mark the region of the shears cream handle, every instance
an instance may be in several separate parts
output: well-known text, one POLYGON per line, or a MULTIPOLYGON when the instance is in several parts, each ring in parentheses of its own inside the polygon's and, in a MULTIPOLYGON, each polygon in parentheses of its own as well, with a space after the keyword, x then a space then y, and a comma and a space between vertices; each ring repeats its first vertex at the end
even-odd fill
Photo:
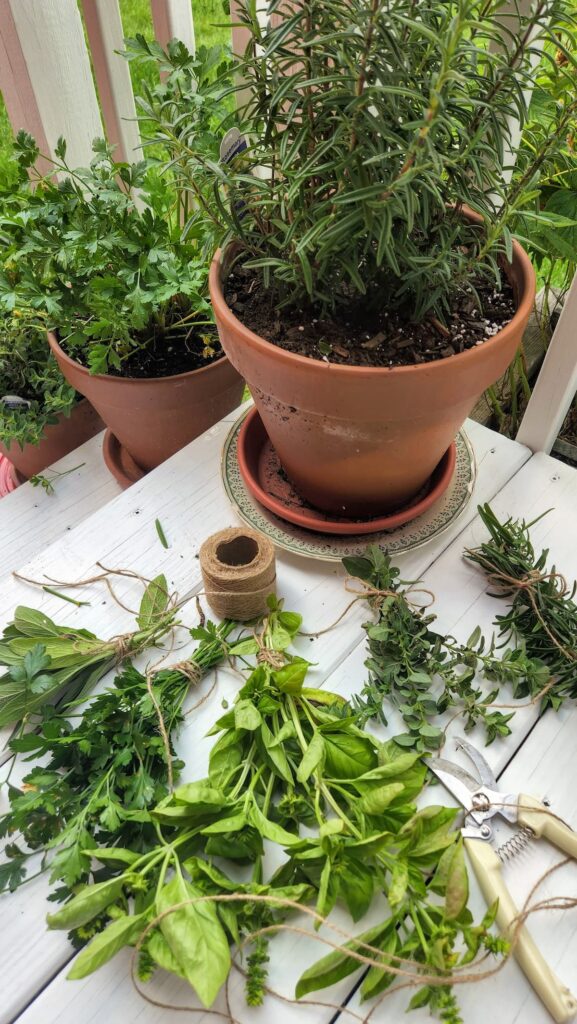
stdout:
POLYGON ((559 819, 555 817, 553 813, 541 803, 533 798, 525 795, 520 795, 518 801, 518 823, 531 829, 538 838, 543 837, 547 839, 563 852, 577 860, 577 833, 559 819))
MULTIPOLYGON (((543 957, 524 925, 517 931, 513 955, 537 994, 557 1024, 562 1024, 572 1018, 577 1011, 577 1001, 569 990, 555 975, 543 957)), ((498 899, 497 921, 505 937, 510 937, 515 930, 514 923, 518 915, 518 910, 508 891, 501 874, 501 863, 497 854, 488 841, 477 839, 465 839, 464 844, 488 906, 498 899)))

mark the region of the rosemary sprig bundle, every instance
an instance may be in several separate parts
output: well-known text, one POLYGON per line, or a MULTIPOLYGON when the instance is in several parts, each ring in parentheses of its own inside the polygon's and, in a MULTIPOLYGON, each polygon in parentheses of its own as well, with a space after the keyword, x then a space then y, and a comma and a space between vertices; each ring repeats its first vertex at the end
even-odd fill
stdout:
POLYGON ((227 619, 217 626, 210 622, 191 631, 192 637, 201 641, 188 662, 154 673, 148 679, 131 666, 115 678, 111 688, 95 698, 80 714, 69 708, 64 715, 48 704, 43 709, 38 731, 11 740, 11 749, 34 760, 43 759, 24 778, 21 787, 9 786, 10 811, 0 819, 0 836, 19 834, 18 842, 10 841, 5 848, 6 862, 0 865, 0 888, 13 890, 33 876, 26 875, 32 859, 43 854, 37 874, 49 869, 51 880, 63 883, 56 896, 67 898, 73 887, 91 876, 92 848, 103 845, 110 848, 108 865, 128 864, 126 849, 129 845, 135 857, 156 845, 158 839, 150 810, 168 794, 168 781, 177 779, 183 765, 174 755, 171 739, 168 752, 159 730, 159 715, 163 721, 165 733, 170 738, 182 719, 182 707, 192 682, 220 663, 229 653, 228 637, 237 625, 227 619))
POLYGON ((38 712, 40 707, 65 693, 67 699, 72 700, 90 691, 96 682, 117 664, 147 648, 155 645, 175 624, 176 611, 170 598, 165 577, 161 574, 147 584, 137 618, 137 631, 103 641, 87 630, 58 625, 42 612, 23 606, 17 608, 12 622, 5 628, 0 646, 0 664, 9 669, 0 679, 0 728, 38 712))
POLYGON ((397 744, 422 750, 440 748, 445 734, 436 720, 447 711, 459 714, 466 732, 479 724, 484 729, 487 743, 511 733, 509 723, 515 712, 506 714, 490 706, 496 701, 501 684, 510 683, 515 697, 524 695, 526 686, 537 692, 546 684, 548 677, 546 665, 534 659, 524 649, 496 651, 494 640, 487 642, 478 626, 464 644, 432 629, 436 616, 412 603, 414 584, 401 580, 399 572, 383 549, 372 544, 362 557, 344 559, 343 564, 348 573, 368 584, 367 598, 377 609, 379 618, 364 625, 367 636, 369 657, 365 664, 369 670, 369 680, 354 701, 361 720, 376 718, 386 725, 386 702, 399 710, 408 731, 396 737, 397 744), (495 686, 486 692, 475 682, 478 673, 495 686), (379 594, 377 601, 370 594, 379 594))
MULTIPOLYGON (((510 519, 502 523, 486 503, 477 510, 491 538, 476 549, 466 551, 465 557, 480 567, 486 575, 493 595, 507 600, 510 606, 506 614, 496 616, 496 624, 503 641, 513 641, 523 649, 527 656, 545 667, 552 684, 543 695, 543 704, 558 708, 564 699, 577 697, 577 605, 574 600, 577 589, 577 581, 570 586, 554 565, 547 567, 548 552, 545 548, 537 557, 531 541, 530 529, 542 516, 530 522, 510 519)), ((543 688, 543 680, 529 674, 518 688, 517 695, 535 697, 543 688)))

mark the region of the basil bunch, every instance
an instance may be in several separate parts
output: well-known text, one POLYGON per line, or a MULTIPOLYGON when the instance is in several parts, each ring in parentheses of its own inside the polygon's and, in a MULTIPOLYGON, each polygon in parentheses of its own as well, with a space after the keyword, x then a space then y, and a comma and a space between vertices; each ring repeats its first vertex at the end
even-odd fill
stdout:
MULTIPOLYGON (((338 904, 344 905, 356 923, 384 893, 391 911, 371 940, 385 954, 382 969, 374 968, 363 982, 363 995, 374 996, 394 981, 387 957, 409 958, 428 972, 446 976, 457 963, 473 957, 480 946, 493 943, 487 933, 490 916, 476 929, 467 908, 468 886, 459 834, 452 830, 456 810, 431 806, 417 812, 414 801, 423 788, 426 771, 416 751, 405 752, 392 740, 382 744, 358 726, 355 711, 337 694, 304 687, 309 663, 286 652, 300 625, 300 616, 285 611, 273 597, 263 634, 232 646, 230 654, 246 657, 256 654, 257 662, 234 702, 210 731, 218 737, 211 751, 207 777, 182 785, 157 805, 152 815, 158 829, 158 843, 145 852, 104 848, 92 852, 112 872, 121 857, 116 875, 87 886, 48 920, 49 926, 95 936, 75 961, 70 978, 83 978, 114 956, 121 946, 139 944, 141 977, 160 967, 188 980, 205 1006, 211 1006, 231 967, 230 945, 255 938, 246 994, 251 1006, 263 1000, 267 944, 253 933, 283 920, 290 910, 276 900, 310 904, 324 917, 338 904), (284 852, 280 867, 265 878, 265 840, 284 852), (462 941, 467 951, 462 957, 456 950, 462 941), (235 893, 234 902, 217 899, 235 893)), ((326 968, 326 959, 305 972, 297 988, 297 996, 337 981, 359 967, 344 950, 326 968)), ((447 986, 422 989, 420 998, 446 1012, 455 1002, 447 986)))

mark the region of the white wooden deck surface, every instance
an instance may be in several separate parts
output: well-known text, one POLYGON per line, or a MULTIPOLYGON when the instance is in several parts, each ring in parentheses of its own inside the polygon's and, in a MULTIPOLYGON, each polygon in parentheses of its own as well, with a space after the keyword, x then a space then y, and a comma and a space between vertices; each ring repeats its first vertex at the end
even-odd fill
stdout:
MULTIPOLYGON (((171 586, 190 597, 201 588, 196 552, 205 536, 236 521, 220 482, 220 450, 234 415, 219 424, 123 494, 99 462, 101 440, 95 439, 62 461, 61 469, 86 461, 86 468, 58 482, 53 498, 26 485, 0 502, 0 626, 6 624, 17 602, 40 607, 58 619, 85 625, 104 637, 127 629, 131 619, 97 586, 90 589, 91 608, 76 608, 13 579, 12 568, 36 579, 45 573, 64 580, 91 576, 98 560, 111 567, 129 567, 147 576, 164 570, 171 586), (153 523, 159 517, 171 547, 161 547, 153 523)), ((535 546, 549 545, 552 558, 569 578, 577 576, 576 518, 577 472, 470 422, 466 426, 477 456, 478 474, 474 495, 465 516, 435 542, 397 559, 406 577, 420 576, 437 597, 435 606, 442 627, 465 639, 477 623, 488 632, 499 604, 484 593, 483 577, 461 559, 463 548, 482 539, 482 527, 476 515, 476 504, 490 500, 499 514, 530 517, 552 506, 555 510, 534 528, 535 546)), ((0 897, 0 961, 2 965, 0 1024, 154 1024, 174 1018, 172 1012, 145 1004, 131 986, 126 954, 82 982, 66 982, 65 975, 73 953, 63 933, 45 931, 47 883, 40 878, 14 894, 0 897)), ((516 714, 513 736, 488 748, 487 756, 507 786, 550 798, 554 810, 577 826, 577 774, 574 768, 577 739, 577 710, 568 706, 558 714, 549 712, 538 722, 534 708, 516 714)), ((348 602, 338 565, 305 560, 278 552, 278 592, 288 607, 302 612, 308 631, 329 624, 348 602)), ((510 963, 494 979, 459 992, 466 1024, 485 1022, 543 1024, 550 1019, 514 963, 510 963)), ((318 665, 312 685, 326 685, 348 695, 364 682, 364 635, 359 627, 367 611, 357 604, 339 628, 313 642, 301 638, 301 650, 318 665)), ((532 918, 531 928, 546 956, 565 983, 577 991, 577 912, 532 918)), ((221 671, 212 698, 190 718, 179 744, 191 778, 205 768, 210 742, 203 737, 220 710, 223 696, 230 699, 238 685, 234 678, 221 671)), ((286 935, 275 939, 270 976, 272 986, 290 997, 302 968, 324 952, 316 943, 286 935)), ((307 1005, 295 1007, 269 999, 259 1011, 246 1009, 237 978, 231 985, 233 1013, 241 1024, 264 1024, 272 1019, 327 1024, 335 1018, 332 1008, 307 1005)), ((520 900, 556 853, 542 841, 507 869, 507 882, 520 900)), ((194 1005, 193 993, 171 977, 158 975, 147 990, 160 1001, 194 1005)), ((377 1022, 402 1020, 407 995, 387 999, 372 1019, 377 1022)), ((577 866, 573 865, 549 883, 550 893, 577 894, 577 866)), ((320 996, 337 1005, 353 988, 354 977, 320 996)), ((117 587, 128 605, 137 601, 138 587, 128 580, 117 587)), ((193 601, 183 607, 183 621, 190 626, 197 616, 193 601)), ((429 1017, 419 1010, 407 1019, 422 1022, 429 1017)), ((216 1018, 198 1012, 193 1019, 207 1023, 216 1018)), ((434 799, 449 803, 448 794, 438 789, 434 799)), ((481 911, 483 899, 474 891, 474 900, 481 911)), ((343 1012, 343 1024, 353 1019, 343 1012)))

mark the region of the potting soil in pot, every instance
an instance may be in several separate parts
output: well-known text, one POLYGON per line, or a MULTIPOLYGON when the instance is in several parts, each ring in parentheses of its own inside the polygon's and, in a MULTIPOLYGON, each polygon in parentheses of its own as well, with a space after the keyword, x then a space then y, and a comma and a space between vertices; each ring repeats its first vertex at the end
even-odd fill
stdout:
POLYGON ((481 309, 472 289, 467 287, 457 294, 446 325, 431 314, 421 323, 411 322, 406 309, 372 309, 369 295, 362 304, 342 309, 342 315, 336 314, 334 320, 318 316, 310 309, 297 310, 289 306, 277 312, 271 305, 258 272, 237 265, 225 283, 225 298, 233 312, 243 324, 261 337, 295 354, 343 365, 362 365, 378 367, 412 365, 446 358, 478 345, 494 335, 512 319, 516 306, 512 287, 506 280, 500 293, 483 281, 475 281, 475 289, 481 301, 481 309))

